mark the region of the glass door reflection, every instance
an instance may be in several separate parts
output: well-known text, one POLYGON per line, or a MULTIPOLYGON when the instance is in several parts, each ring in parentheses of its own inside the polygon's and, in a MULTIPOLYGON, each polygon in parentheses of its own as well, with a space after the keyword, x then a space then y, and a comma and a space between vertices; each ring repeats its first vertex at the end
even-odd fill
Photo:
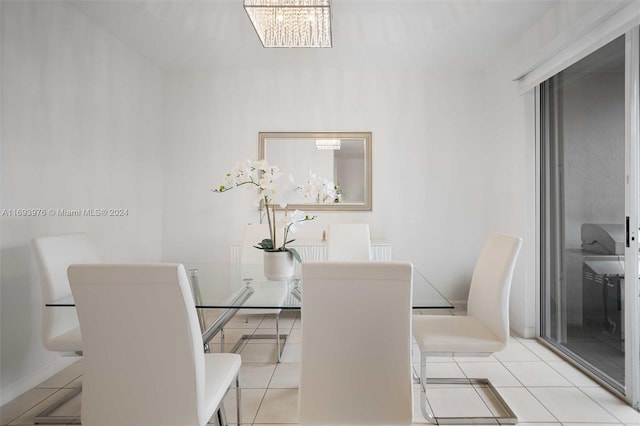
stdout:
POLYGON ((614 388, 624 393, 625 382, 624 319, 625 177, 625 40, 624 35, 605 46, 546 81, 540 88, 541 110, 541 138, 542 270, 541 335, 546 340, 614 388))

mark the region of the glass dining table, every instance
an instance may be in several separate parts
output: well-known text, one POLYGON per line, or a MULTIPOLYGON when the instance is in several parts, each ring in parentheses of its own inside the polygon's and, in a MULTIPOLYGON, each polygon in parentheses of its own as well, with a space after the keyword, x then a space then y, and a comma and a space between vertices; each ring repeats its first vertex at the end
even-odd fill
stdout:
MULTIPOLYGON (((212 323, 205 325, 204 316, 199 314, 200 324, 205 345, 209 343, 237 313, 247 309, 256 310, 301 310, 305 284, 298 267, 292 279, 271 282, 265 278, 262 264, 221 263, 183 263, 191 284, 195 306, 200 314, 203 309, 217 309, 221 312, 212 323)), ((453 306, 424 275, 414 268, 413 281, 413 295, 412 299, 413 309, 425 310, 440 309, 452 309, 453 306)), ((75 307, 72 296, 45 304, 49 307, 75 307)))

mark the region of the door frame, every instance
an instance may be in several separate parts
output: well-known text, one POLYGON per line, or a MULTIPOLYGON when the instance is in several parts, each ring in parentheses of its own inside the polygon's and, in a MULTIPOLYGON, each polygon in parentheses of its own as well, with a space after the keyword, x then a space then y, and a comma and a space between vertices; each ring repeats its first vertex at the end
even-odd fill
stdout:
MULTIPOLYGON (((640 208, 639 200, 640 178, 639 166, 640 160, 640 42, 640 27, 636 27, 625 33, 625 213, 627 224, 627 243, 625 249, 624 324, 640 325, 640 308, 638 270, 639 251, 638 236, 640 208)), ((640 408, 640 326, 625 327, 624 333, 625 339, 625 399, 636 409, 640 408)))
MULTIPOLYGON (((640 62, 640 26, 636 26, 625 33, 625 215, 628 219, 628 243, 625 248, 624 324, 640 324, 640 242, 640 62)), ((542 254, 543 245, 548 244, 543 234, 543 222, 549 218, 542 208, 547 203, 542 198, 545 190, 541 185, 544 167, 542 158, 541 99, 540 85, 536 85, 534 101, 535 121, 536 191, 536 260, 537 264, 536 279, 536 332, 538 340, 602 385, 620 395, 636 410, 640 410, 640 326, 625 328, 625 386, 623 395, 603 380, 599 378, 542 338, 542 317, 545 313, 542 291, 543 279, 547 272, 543 269, 544 261, 542 254)), ((558 315, 564 314, 559 310, 558 315)))

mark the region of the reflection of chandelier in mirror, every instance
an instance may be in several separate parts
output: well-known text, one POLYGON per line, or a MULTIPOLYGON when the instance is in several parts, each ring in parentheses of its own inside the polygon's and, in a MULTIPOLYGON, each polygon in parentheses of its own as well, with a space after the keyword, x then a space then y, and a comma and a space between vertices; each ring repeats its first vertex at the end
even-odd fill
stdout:
POLYGON ((315 141, 316 147, 319 150, 339 150, 341 147, 341 141, 338 139, 319 139, 315 141))
POLYGON ((244 7, 264 47, 332 47, 330 0, 244 0, 244 7))

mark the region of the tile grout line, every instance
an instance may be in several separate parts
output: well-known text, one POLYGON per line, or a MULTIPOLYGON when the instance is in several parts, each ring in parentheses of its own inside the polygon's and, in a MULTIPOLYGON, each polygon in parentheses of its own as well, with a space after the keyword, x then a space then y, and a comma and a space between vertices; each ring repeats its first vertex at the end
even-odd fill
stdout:
MULTIPOLYGON (((13 418, 4 425, 10 425, 21 417, 27 415, 25 414, 32 410, 39 405, 53 397, 57 394, 61 392, 59 391, 65 390, 65 388, 32 388, 35 389, 55 389, 55 391, 46 397, 42 399, 29 408, 21 412, 17 416, 13 418)), ((56 401, 52 402, 53 403, 56 401)))
MULTIPOLYGON (((601 408, 613 418, 617 420, 617 424, 625 424, 618 417, 608 410, 596 400, 582 390, 582 388, 576 384, 560 371, 550 364, 551 361, 544 359, 534 352, 524 344, 522 342, 518 341, 526 350, 530 352, 543 363, 550 368, 568 382, 570 383, 570 386, 539 386, 542 387, 567 388, 574 388, 583 394, 601 408)), ((523 385, 522 387, 542 406, 557 420, 562 424, 566 424, 559 421, 553 412, 533 394, 529 388, 538 386, 525 386, 521 381, 505 364, 502 365, 523 385)), ((561 361, 566 363, 567 362, 561 359, 561 361)), ((565 422, 569 424, 573 422, 565 422)), ((509 361, 512 362, 519 362, 517 361, 509 361)), ((582 374, 584 373, 577 370, 582 374)))
MULTIPOLYGON (((271 381, 272 381, 278 366, 276 365, 267 384, 263 394, 261 398, 257 408, 255 414, 252 419, 248 424, 253 425, 256 420, 265 398, 266 394, 270 387, 271 381)), ((261 324, 264 319, 256 327, 251 334, 253 336, 258 329, 260 324, 261 324)), ((248 343, 245 343, 240 351, 240 354, 244 349, 248 343)), ((235 423, 239 426, 241 425, 240 419, 236 419, 237 423, 235 423)), ((277 353, 276 356, 277 359, 277 353)), ((242 408, 239 409, 242 410, 242 408)))
MULTIPOLYGON (((577 390, 583 394, 592 401, 598 406, 600 407, 607 413, 617 420, 619 424, 626 424, 618 418, 615 414, 611 412, 604 406, 598 401, 594 399, 588 394, 579 386, 574 384, 570 379, 561 372, 555 368, 550 363, 550 361, 542 359, 553 371, 555 371, 573 385, 577 390)), ((579 370, 575 369, 581 374, 585 374, 579 370)), ((603 386, 598 385, 600 388, 605 389, 601 387, 603 386)), ((618 397, 612 394, 612 396, 618 398, 618 397)), ((563 362, 567 362, 563 360, 563 362)))
MULTIPOLYGON (((536 396, 536 395, 531 392, 528 386, 525 386, 523 382, 505 365, 502 360, 498 359, 498 361, 509 373, 513 375, 516 380, 522 385, 521 387, 526 390, 527 393, 536 401, 560 424, 562 424, 555 414, 544 404, 536 396)), ((534 353, 534 355, 544 362, 538 355, 534 353)))

